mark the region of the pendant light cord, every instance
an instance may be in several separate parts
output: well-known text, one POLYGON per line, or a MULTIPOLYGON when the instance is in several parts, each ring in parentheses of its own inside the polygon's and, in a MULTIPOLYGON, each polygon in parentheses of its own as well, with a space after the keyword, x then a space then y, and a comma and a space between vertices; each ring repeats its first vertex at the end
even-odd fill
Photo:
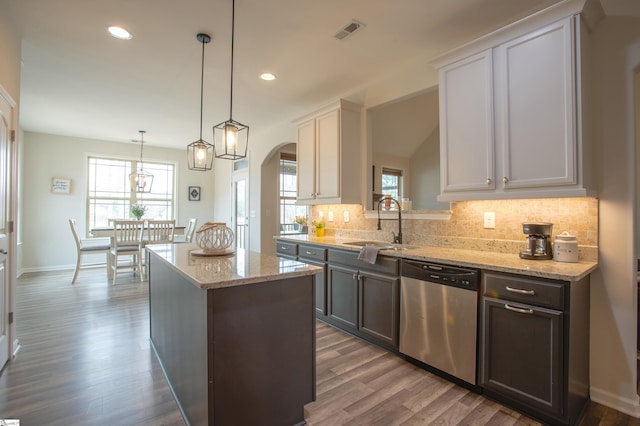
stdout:
POLYGON ((203 89, 204 67, 204 54, 206 41, 203 38, 202 43, 202 49, 201 70, 201 92, 200 113, 200 140, 202 140, 202 135, 203 113, 203 89))
POLYGON ((232 121, 232 116, 233 94, 233 79, 234 57, 234 50, 235 16, 235 0, 232 0, 232 26, 231 49, 231 66, 230 89, 230 121, 232 121))
POLYGON ((144 169, 143 168, 143 153, 144 135, 145 131, 139 131, 141 135, 141 141, 140 160, 140 170, 144 169))

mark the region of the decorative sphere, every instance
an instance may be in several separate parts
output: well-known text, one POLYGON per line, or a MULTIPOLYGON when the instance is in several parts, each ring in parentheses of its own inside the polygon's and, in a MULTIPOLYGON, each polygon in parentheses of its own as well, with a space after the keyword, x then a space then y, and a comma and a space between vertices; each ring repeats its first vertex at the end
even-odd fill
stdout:
POLYGON ((212 253, 224 251, 231 246, 234 241, 234 234, 231 228, 227 227, 225 223, 211 222, 205 222, 196 232, 196 241, 200 248, 206 253, 212 253))

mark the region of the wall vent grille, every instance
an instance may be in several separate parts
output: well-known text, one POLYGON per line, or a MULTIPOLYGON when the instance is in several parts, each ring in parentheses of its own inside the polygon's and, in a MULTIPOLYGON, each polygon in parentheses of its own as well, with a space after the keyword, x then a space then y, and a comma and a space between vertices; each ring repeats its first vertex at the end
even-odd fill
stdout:
POLYGON ((363 27, 365 27, 363 23, 356 20, 352 20, 338 31, 333 37, 339 40, 343 40, 354 33, 363 27))

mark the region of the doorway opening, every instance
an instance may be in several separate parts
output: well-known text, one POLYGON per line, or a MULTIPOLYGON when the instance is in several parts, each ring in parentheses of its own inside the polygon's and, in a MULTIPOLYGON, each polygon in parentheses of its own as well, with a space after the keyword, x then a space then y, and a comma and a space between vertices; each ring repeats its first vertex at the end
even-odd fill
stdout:
POLYGON ((236 241, 236 247, 239 249, 249 249, 249 172, 249 166, 247 158, 233 162, 233 171, 231 179, 232 189, 232 206, 233 210, 232 221, 232 229, 234 230, 236 241))

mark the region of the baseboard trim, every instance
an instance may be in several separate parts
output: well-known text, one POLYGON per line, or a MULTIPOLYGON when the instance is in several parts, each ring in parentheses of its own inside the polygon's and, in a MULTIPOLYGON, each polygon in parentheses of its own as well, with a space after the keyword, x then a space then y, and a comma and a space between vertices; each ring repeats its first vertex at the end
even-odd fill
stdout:
MULTIPOLYGON (((75 270, 75 264, 73 265, 63 265, 49 266, 28 268, 24 268, 21 270, 19 276, 25 273, 38 272, 50 272, 54 271, 75 270)), ((90 263, 82 264, 80 269, 95 268, 106 268, 106 262, 100 263, 90 263)))
POLYGON ((638 418, 640 418, 640 397, 632 398, 625 398, 607 391, 590 386, 590 397, 592 401, 614 409, 628 415, 638 418))

